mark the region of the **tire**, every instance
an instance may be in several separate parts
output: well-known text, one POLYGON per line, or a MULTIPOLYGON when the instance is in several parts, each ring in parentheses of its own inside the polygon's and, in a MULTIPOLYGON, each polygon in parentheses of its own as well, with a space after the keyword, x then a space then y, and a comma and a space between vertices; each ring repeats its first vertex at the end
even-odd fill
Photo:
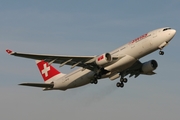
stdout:
POLYGON ((120 81, 121 83, 124 82, 124 78, 121 78, 120 81))
POLYGON ((123 88, 124 87, 124 83, 120 83, 120 87, 123 88))
POLYGON ((126 78, 124 78, 123 82, 126 83, 128 82, 128 79, 126 78))
POLYGON ((164 55, 164 51, 159 51, 160 56, 161 55, 164 55))
POLYGON ((90 83, 93 84, 94 82, 94 80, 91 80, 90 83))
POLYGON ((120 87, 121 82, 120 84, 119 82, 115 85, 118 87, 120 87))
POLYGON ((94 84, 97 84, 99 82, 96 80, 94 80, 94 84))

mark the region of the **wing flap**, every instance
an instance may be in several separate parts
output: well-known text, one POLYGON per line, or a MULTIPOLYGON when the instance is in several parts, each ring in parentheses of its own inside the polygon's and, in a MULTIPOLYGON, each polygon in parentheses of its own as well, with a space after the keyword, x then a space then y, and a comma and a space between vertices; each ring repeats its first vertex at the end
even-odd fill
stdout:
POLYGON ((48 88, 53 88, 54 84, 50 83, 52 84, 42 83, 22 83, 18 85, 27 86, 35 87, 48 88))

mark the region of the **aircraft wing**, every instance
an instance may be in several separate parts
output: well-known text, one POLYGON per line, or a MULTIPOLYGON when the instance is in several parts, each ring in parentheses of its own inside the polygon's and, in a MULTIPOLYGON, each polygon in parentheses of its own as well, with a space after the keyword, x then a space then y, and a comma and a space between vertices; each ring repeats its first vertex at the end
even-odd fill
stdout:
POLYGON ((38 60, 43 60, 47 62, 49 62, 49 64, 55 63, 60 64, 60 68, 61 67, 64 65, 69 65, 73 66, 70 68, 75 68, 73 67, 77 66, 85 68, 92 70, 93 70, 94 64, 91 63, 94 61, 95 56, 72 56, 60 55, 56 55, 40 54, 36 54, 26 53, 14 52, 11 50, 6 50, 7 53, 11 55, 15 55, 13 56, 28 58, 38 60))

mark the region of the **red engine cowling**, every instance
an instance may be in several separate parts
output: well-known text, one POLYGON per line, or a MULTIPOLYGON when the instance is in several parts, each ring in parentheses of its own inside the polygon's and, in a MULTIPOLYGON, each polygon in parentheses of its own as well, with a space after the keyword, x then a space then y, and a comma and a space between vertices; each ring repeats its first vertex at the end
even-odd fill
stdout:
POLYGON ((109 53, 105 53, 97 57, 96 58, 95 62, 98 66, 102 66, 112 61, 112 58, 110 54, 109 53))
POLYGON ((158 63, 154 60, 150 60, 150 61, 143 63, 142 68, 143 75, 144 74, 149 74, 153 72, 151 71, 153 71, 158 67, 158 63))

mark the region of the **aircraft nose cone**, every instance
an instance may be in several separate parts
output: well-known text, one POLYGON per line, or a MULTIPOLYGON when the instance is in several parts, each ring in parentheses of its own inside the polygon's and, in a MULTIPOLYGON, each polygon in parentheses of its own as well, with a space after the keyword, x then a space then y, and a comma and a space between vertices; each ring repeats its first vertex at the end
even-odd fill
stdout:
POLYGON ((171 29, 170 31, 169 29, 169 36, 171 39, 175 36, 176 32, 176 30, 175 29, 171 29))
POLYGON ((176 30, 175 29, 171 29, 169 33, 170 40, 175 36, 176 32, 176 30))
POLYGON ((176 30, 174 29, 171 30, 173 37, 176 33, 176 30))

